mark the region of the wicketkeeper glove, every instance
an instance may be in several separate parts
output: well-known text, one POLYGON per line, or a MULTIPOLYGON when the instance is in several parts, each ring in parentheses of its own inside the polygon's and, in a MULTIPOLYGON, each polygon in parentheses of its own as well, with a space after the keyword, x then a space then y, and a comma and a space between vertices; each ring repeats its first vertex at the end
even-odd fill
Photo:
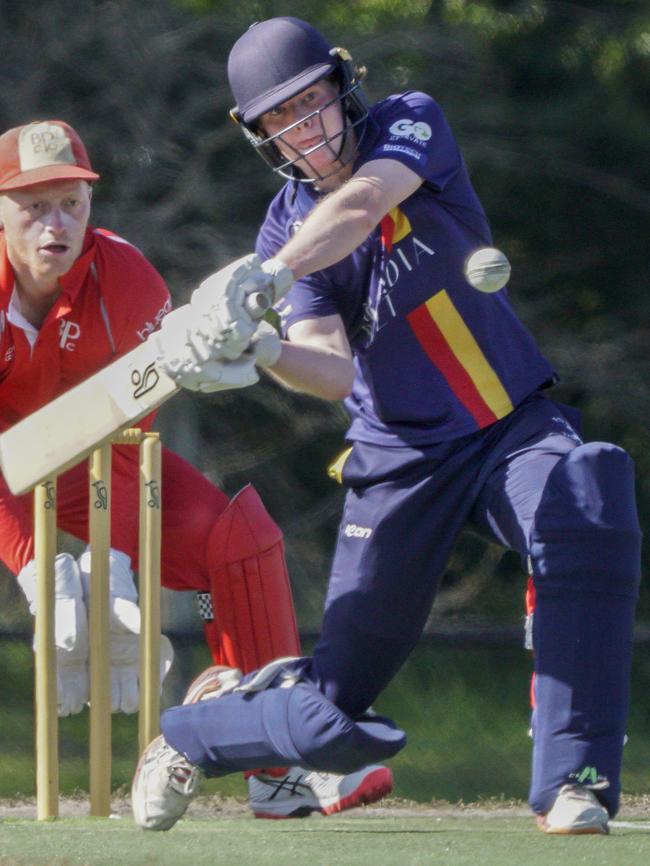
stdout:
MULTIPOLYGON (((137 602, 138 598, 129 556, 112 548, 109 555, 110 569, 110 598, 111 684, 112 712, 135 713, 139 707, 139 642, 141 618, 137 602)), ((171 643, 165 635, 160 636, 160 675, 161 685, 171 666, 174 654, 171 643)), ((88 547, 79 558, 79 565, 86 604, 88 605, 90 586, 91 553, 88 547)))
MULTIPOLYGON (((76 560, 70 554, 62 553, 55 558, 55 636, 57 667, 58 715, 62 717, 79 713, 88 701, 88 633, 87 612, 83 597, 81 574, 76 560)), ((30 613, 36 614, 36 564, 32 559, 18 574, 17 579, 28 601, 30 613)))

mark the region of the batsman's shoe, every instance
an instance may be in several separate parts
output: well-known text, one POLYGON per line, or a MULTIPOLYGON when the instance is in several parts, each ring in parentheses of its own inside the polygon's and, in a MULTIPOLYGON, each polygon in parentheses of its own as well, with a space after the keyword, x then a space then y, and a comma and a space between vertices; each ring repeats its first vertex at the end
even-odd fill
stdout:
POLYGON ((589 788, 581 785, 564 785, 560 790, 552 809, 544 816, 538 816, 538 824, 543 831, 550 834, 608 834, 608 812, 589 788))
POLYGON ((200 770, 167 744, 163 736, 159 735, 150 744, 143 753, 138 763, 132 786, 132 809, 136 824, 144 829, 153 830, 168 830, 182 817, 197 792, 200 770))
POLYGON ((278 819, 306 817, 313 812, 329 815, 362 805, 376 802, 390 793, 393 787, 393 776, 391 770, 381 765, 371 765, 357 772, 345 775, 307 771, 299 767, 292 767, 282 776, 260 773, 249 777, 249 804, 256 818, 278 819))
POLYGON ((242 676, 240 669, 217 665, 213 665, 204 670, 190 683, 182 703, 185 705, 216 698, 233 690, 238 684, 242 676))

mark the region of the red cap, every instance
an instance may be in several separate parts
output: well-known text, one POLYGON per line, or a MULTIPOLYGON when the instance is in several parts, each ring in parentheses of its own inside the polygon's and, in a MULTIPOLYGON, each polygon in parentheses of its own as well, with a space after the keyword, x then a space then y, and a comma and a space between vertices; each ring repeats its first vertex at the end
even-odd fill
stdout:
POLYGON ((93 171, 84 145, 76 131, 63 121, 54 120, 35 122, 11 129, 0 136, 0 192, 23 188, 53 180, 82 179, 88 181, 96 181, 100 176, 93 171))

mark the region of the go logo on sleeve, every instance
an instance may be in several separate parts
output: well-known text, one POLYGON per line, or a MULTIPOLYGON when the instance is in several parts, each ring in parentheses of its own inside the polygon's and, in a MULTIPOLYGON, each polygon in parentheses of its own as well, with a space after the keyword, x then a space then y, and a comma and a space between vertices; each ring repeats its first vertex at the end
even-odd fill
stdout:
POLYGON ((431 127, 423 121, 415 121, 408 119, 402 119, 393 123, 389 129, 391 135, 402 138, 424 142, 428 141, 432 135, 431 127))

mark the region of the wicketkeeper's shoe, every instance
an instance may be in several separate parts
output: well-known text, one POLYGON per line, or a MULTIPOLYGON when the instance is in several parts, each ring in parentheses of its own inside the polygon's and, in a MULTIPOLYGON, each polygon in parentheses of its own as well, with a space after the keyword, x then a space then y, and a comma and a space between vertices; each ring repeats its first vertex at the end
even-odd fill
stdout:
POLYGON ((155 830, 168 830, 182 817, 197 792, 200 770, 167 744, 163 736, 159 735, 150 744, 143 753, 138 763, 132 785, 132 808, 135 821, 142 829, 155 830))
POLYGON ((357 772, 345 775, 307 771, 299 767, 293 767, 280 776, 264 773, 249 776, 249 804, 256 818, 280 819, 305 817, 314 812, 330 815, 362 805, 376 802, 390 793, 393 787, 393 776, 391 770, 379 765, 371 765, 357 772))
POLYGON ((551 834, 609 834, 608 822, 609 816, 607 811, 597 798, 592 790, 584 786, 567 784, 562 787, 559 792, 552 808, 545 816, 538 816, 538 826, 545 832, 551 834))

